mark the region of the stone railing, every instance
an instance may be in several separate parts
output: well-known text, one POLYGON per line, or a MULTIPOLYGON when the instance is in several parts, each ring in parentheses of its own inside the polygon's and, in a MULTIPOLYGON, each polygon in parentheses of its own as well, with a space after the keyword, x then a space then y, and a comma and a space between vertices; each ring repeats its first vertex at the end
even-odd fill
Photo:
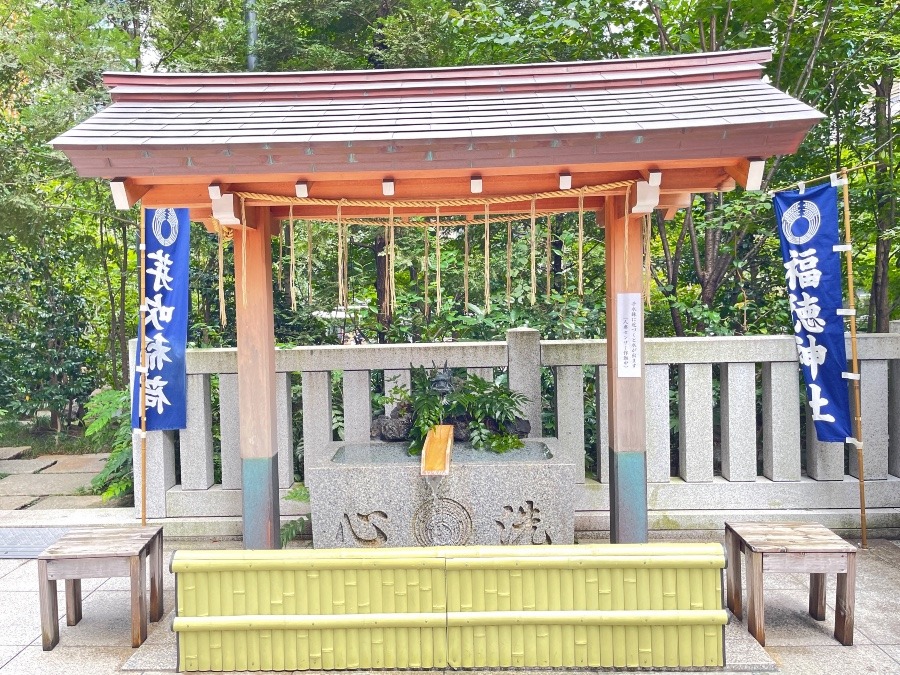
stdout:
MULTIPOLYGON (((650 339, 646 340, 646 400, 648 499, 651 530, 720 530, 725 519, 811 519, 842 530, 858 529, 859 484, 856 454, 838 443, 818 443, 810 433, 802 448, 803 410, 795 344, 792 336, 650 339), (669 429, 673 411, 677 411, 677 435, 669 429)), ((344 440, 361 443, 370 440, 372 371, 383 370, 385 380, 408 387, 411 366, 445 364, 491 378, 506 368, 510 386, 530 398, 524 415, 532 424, 532 436, 541 436, 541 368, 551 368, 555 378, 556 437, 563 450, 581 455, 585 436, 585 368, 593 369, 596 394, 598 475, 582 478, 573 495, 577 532, 602 533, 608 530, 609 480, 607 451, 606 350, 602 340, 541 341, 537 332, 528 328, 509 331, 505 342, 300 347, 276 352, 279 483, 283 493, 292 486, 294 473, 291 376, 299 372, 302 393, 303 427, 301 436, 306 446, 332 441, 332 372, 342 372, 344 440)), ((147 513, 150 518, 165 519, 173 535, 196 532, 232 534, 240 533, 241 493, 236 357, 233 348, 188 351, 188 428, 178 433, 178 467, 174 432, 148 433, 147 513), (215 483, 211 383, 217 376, 221 456, 221 483, 215 483)), ((900 322, 894 323, 891 334, 860 335, 864 461, 869 528, 900 533, 900 322)), ((306 512, 304 505, 282 500, 282 515, 306 512)))

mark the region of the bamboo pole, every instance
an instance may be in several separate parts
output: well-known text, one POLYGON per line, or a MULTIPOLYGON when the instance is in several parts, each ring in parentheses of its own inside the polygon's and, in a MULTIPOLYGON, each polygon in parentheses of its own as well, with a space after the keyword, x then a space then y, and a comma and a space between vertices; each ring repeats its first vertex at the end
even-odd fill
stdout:
POLYGON ((146 209, 142 204, 140 214, 139 234, 140 272, 139 280, 140 292, 140 332, 141 336, 140 353, 140 432, 141 446, 140 450, 141 470, 141 491, 140 500, 141 526, 146 526, 147 499, 146 478, 147 461, 146 420, 146 395, 147 375, 146 352, 146 315, 147 311, 146 282, 146 240, 145 227, 146 209))
POLYGON ((855 376, 851 381, 855 405, 854 416, 854 437, 857 454, 860 505, 861 543, 863 549, 867 549, 867 536, 865 498, 865 485, 863 455, 860 382, 859 373, 855 303, 851 229, 849 202, 848 169, 843 167, 841 172, 843 195, 843 214, 845 243, 848 247, 845 253, 848 279, 848 303, 850 311, 851 359, 851 371, 855 376))

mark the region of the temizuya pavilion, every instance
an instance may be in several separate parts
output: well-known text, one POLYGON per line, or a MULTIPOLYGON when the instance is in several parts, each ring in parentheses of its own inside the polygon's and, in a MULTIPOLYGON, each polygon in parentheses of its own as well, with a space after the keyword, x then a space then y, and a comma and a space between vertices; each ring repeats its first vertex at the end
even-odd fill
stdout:
MULTIPOLYGON (((238 292, 237 319, 244 538, 246 548, 271 548, 279 545, 271 238, 292 209, 296 219, 335 218, 335 200, 396 200, 395 217, 434 216, 437 200, 543 193, 571 186, 570 192, 539 202, 541 211, 579 210, 579 193, 585 209, 595 210, 606 229, 611 535, 614 542, 646 542, 647 526, 642 310, 630 304, 629 317, 617 317, 619 294, 642 292, 642 214, 688 206, 690 193, 759 188, 764 158, 794 152, 821 114, 761 80, 769 49, 608 61, 431 69, 261 74, 107 74, 113 104, 53 141, 83 176, 109 179, 117 206, 125 210, 139 200, 147 207, 190 207, 192 219, 212 223, 213 219, 234 230, 235 259, 238 288, 246 287, 246 303, 238 292), (632 336, 616 328, 630 320, 638 327, 632 336), (293 206, 265 196, 295 197, 293 206), (580 187, 620 185, 581 193, 580 187), (625 364, 625 347, 638 364, 625 364), (415 199, 423 206, 400 205, 415 199)), ((343 217, 387 216, 385 206, 346 206, 343 217)), ((478 215, 482 205, 441 206, 441 216, 478 215)), ((527 201, 503 204, 502 213, 529 213, 531 204, 527 201)))

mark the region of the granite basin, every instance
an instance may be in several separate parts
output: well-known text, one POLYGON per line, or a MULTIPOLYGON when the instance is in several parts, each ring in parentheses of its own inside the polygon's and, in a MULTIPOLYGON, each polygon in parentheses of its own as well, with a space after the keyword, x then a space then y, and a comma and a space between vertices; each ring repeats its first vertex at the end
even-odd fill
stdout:
POLYGON ((424 479, 420 474, 420 457, 408 455, 406 443, 332 443, 306 451, 306 484, 310 491, 314 546, 318 548, 396 546, 538 544, 574 543, 574 507, 575 463, 556 451, 556 438, 528 439, 523 448, 500 454, 474 449, 467 442, 454 445, 449 476, 424 479))

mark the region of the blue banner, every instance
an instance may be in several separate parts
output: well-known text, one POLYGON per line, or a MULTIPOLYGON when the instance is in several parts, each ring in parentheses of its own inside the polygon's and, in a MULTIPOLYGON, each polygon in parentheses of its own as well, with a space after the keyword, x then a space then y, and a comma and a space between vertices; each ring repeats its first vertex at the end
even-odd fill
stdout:
POLYGON ((843 317, 836 312, 843 307, 840 254, 833 249, 839 244, 838 227, 837 189, 829 184, 807 189, 803 194, 796 191, 779 192, 773 196, 789 298, 800 363, 807 386, 807 397, 818 440, 825 442, 843 442, 852 436, 847 382, 842 375, 847 366, 843 317))
POLYGON ((144 325, 139 328, 137 366, 132 395, 132 427, 141 428, 141 333, 146 330, 146 354, 143 360, 146 365, 146 427, 148 431, 183 429, 186 425, 186 384, 185 353, 187 338, 190 221, 188 208, 165 208, 161 209, 146 209, 144 218, 145 264, 140 282, 145 292, 144 325))

